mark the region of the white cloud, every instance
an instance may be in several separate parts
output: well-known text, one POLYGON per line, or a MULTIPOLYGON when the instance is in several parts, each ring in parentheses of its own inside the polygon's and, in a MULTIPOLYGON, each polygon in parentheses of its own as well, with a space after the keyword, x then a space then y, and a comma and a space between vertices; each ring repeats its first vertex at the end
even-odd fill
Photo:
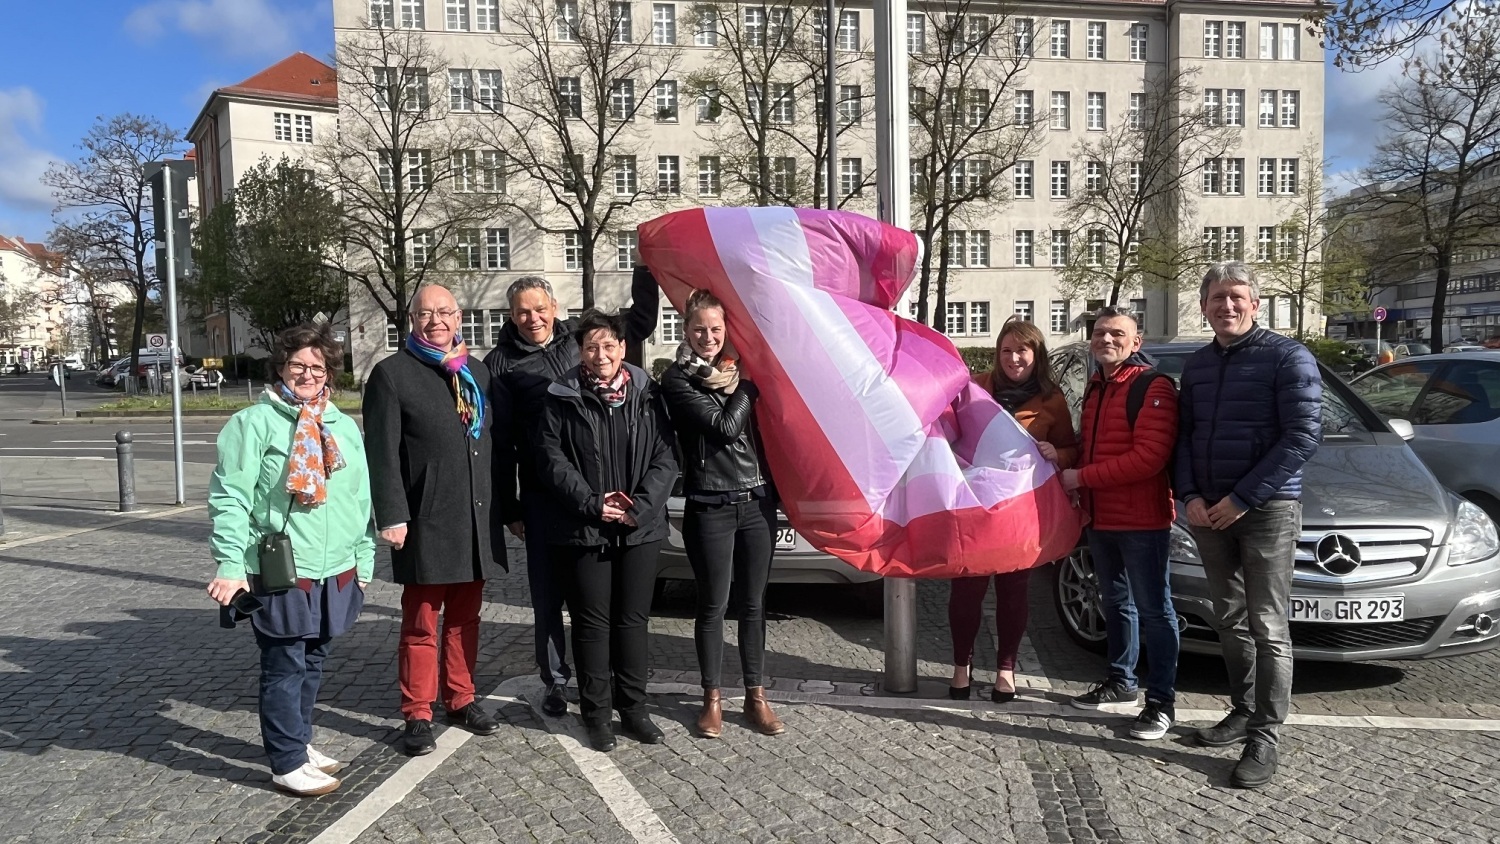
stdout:
POLYGON ((177 32, 206 42, 230 56, 280 56, 294 51, 303 32, 308 29, 315 16, 310 10, 279 7, 273 0, 156 0, 133 10, 125 19, 124 26, 133 37, 145 43, 156 42, 170 33, 177 32))
POLYGON ((32 213, 48 211, 54 206, 50 189, 41 184, 40 179, 55 157, 33 144, 32 137, 41 129, 44 107, 42 99, 28 87, 0 89, 0 207, 13 212, 32 213))

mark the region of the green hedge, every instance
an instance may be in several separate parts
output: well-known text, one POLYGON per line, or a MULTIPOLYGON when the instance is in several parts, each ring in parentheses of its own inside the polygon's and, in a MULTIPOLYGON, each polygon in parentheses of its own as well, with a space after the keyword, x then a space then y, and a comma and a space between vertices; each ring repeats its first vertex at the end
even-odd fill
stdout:
POLYGON ((995 348, 988 346, 967 346, 958 348, 960 354, 972 373, 978 374, 989 371, 993 367, 995 356, 995 348))

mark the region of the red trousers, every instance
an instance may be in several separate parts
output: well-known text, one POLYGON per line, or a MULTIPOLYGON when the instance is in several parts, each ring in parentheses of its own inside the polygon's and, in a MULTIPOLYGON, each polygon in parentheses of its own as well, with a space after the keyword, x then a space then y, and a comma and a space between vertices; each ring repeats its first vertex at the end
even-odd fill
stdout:
POLYGON ((451 712, 469 705, 475 698, 473 675, 477 657, 479 618, 484 580, 463 583, 426 585, 405 584, 402 595, 402 619, 398 652, 398 670, 402 713, 405 720, 432 720, 432 701, 437 698, 441 681, 444 706, 451 712), (440 663, 438 626, 440 613, 442 620, 440 663))
MULTIPOLYGON (((993 576, 996 595, 997 668, 1001 671, 1014 671, 1020 643, 1025 631, 1029 613, 1028 586, 1031 570, 1024 570, 993 576)), ((951 582, 949 617, 953 646, 953 661, 956 666, 970 665, 981 621, 982 607, 991 580, 989 576, 955 578, 951 582)))

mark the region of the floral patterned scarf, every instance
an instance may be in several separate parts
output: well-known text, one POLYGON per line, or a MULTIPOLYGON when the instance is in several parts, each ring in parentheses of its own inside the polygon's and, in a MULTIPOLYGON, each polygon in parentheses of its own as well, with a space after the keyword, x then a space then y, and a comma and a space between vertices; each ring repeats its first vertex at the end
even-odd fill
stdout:
POLYGON ((592 389, 604 403, 612 407, 621 407, 626 399, 630 375, 626 367, 622 365, 612 379, 606 381, 591 374, 586 369, 582 372, 584 383, 592 389))
POLYGON ((288 463, 287 491, 296 495, 299 503, 312 508, 327 501, 326 479, 334 472, 345 467, 346 463, 331 432, 323 422, 323 415, 328 406, 330 391, 326 386, 315 398, 305 400, 297 397, 285 383, 281 381, 277 395, 283 401, 299 411, 288 463))

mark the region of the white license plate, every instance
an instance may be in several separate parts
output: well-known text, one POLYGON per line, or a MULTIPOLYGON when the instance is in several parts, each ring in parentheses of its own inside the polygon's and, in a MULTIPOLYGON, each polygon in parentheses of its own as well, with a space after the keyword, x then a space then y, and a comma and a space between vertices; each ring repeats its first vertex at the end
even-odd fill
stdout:
POLYGON ((1289 620, 1341 624, 1375 623, 1399 621, 1404 619, 1404 595, 1386 595, 1356 598, 1335 598, 1291 597, 1289 605, 1289 620))
POLYGON ((777 530, 775 546, 775 550, 791 550, 795 548, 797 537, 796 532, 790 528, 781 528, 777 530))

